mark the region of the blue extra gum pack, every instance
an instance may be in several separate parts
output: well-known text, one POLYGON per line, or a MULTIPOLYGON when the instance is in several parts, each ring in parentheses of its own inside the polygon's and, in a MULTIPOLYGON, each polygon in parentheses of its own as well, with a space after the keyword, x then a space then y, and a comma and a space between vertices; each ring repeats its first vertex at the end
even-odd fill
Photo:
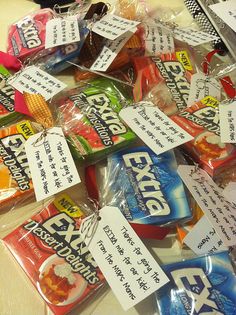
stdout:
POLYGON ((166 152, 157 156, 152 150, 145 146, 124 150, 108 156, 107 174, 107 178, 105 186, 102 191, 100 200, 104 204, 114 205, 120 208, 127 220, 136 223, 161 225, 168 224, 184 219, 186 220, 191 218, 192 214, 188 204, 183 184, 181 179, 176 171, 177 168, 175 156, 173 151, 166 152))
POLYGON ((236 315, 236 278, 234 271, 228 252, 223 252, 215 254, 184 261, 167 265, 162 267, 171 281, 156 293, 158 310, 160 315, 197 315, 199 314, 206 315, 210 314, 215 315, 236 315))

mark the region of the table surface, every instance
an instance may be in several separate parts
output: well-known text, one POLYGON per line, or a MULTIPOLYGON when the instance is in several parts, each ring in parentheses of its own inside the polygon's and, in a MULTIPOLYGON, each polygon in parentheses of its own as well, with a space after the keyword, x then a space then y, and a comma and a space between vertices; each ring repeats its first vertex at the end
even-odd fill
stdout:
MULTIPOLYGON (((14 260, 1 242, 0 247, 0 315, 46 315, 52 314, 38 293, 20 267, 14 260)), ((107 285, 104 290, 97 294, 96 298, 73 311, 71 314, 90 315, 156 315, 154 296, 151 296, 125 313, 107 285)), ((10 1, 0 0, 1 7, 0 14, 1 27, 0 28, 0 50, 5 51, 6 47, 8 26, 30 12, 37 9, 38 5, 28 0, 12 0, 10 1)), ((162 241, 145 240, 144 242, 150 250, 154 257, 160 262, 170 262, 185 256, 191 255, 190 251, 181 252, 178 244, 174 237, 171 236, 162 241)), ((33 211, 37 210, 35 205, 31 205, 11 211, 5 214, 0 214, 0 238, 7 234, 23 221, 31 216, 33 211)), ((161 0, 152 0, 149 4, 151 9, 161 5, 164 11, 169 13, 177 14, 178 18, 182 20, 186 23, 191 23, 191 17, 184 8, 182 0, 168 0, 165 5, 161 0)), ((58 77, 70 85, 73 85, 73 81, 72 72, 68 71, 58 77)), ((74 187, 72 193, 77 194, 79 190, 83 192, 83 187, 80 185, 74 187)))

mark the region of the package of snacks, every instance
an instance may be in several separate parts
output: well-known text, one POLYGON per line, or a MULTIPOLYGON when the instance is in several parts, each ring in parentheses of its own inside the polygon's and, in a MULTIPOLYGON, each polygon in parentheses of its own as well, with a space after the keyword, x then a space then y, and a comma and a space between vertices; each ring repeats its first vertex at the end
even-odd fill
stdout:
POLYGON ((218 108, 218 101, 212 97, 209 96, 189 107, 185 110, 176 115, 171 116, 171 119, 177 123, 181 127, 195 138, 183 145, 183 146, 190 156, 195 159, 197 163, 213 177, 223 169, 229 168, 235 165, 236 152, 236 148, 231 144, 222 143, 220 137, 220 130, 218 108))
POLYGON ((33 188, 31 176, 28 163, 24 145, 25 141, 32 135, 34 134, 34 129, 29 121, 22 121, 18 123, 1 129, 0 130, 0 172, 1 176, 0 181, 0 208, 8 202, 13 201, 17 198, 28 195, 33 192, 33 188))
POLYGON ((107 165, 105 171, 105 175, 103 170, 99 180, 100 200, 101 206, 108 205, 118 206, 126 218, 126 219, 133 223, 162 225, 175 223, 181 220, 190 220, 192 215, 191 211, 189 207, 182 181, 176 171, 177 167, 175 156, 173 151, 169 151, 159 155, 157 155, 146 146, 123 150, 113 154, 108 157, 107 165))
POLYGON ((135 84, 133 93, 135 101, 139 101, 148 99, 161 109, 165 114, 169 115, 174 114, 186 108, 189 95, 191 76, 195 71, 195 67, 190 56, 187 50, 177 50, 173 53, 160 54, 159 56, 147 57, 145 56, 133 58, 132 62, 134 67, 134 71, 136 76, 135 84))
POLYGON ((46 23, 53 18, 54 14, 52 10, 48 9, 42 9, 37 11, 26 16, 20 20, 11 25, 8 32, 8 43, 7 52, 12 55, 16 56, 20 59, 23 60, 29 56, 38 52, 43 49, 44 49, 45 45, 46 23))
POLYGON ((88 249, 82 240, 78 232, 81 222, 81 217, 84 216, 83 209, 80 205, 76 205, 69 196, 62 194, 38 213, 24 223, 4 238, 4 243, 30 279, 42 297, 51 309, 55 315, 63 315, 68 313, 74 308, 94 293, 104 282, 104 278, 88 249))
POLYGON ((9 123, 19 117, 20 115, 19 113, 15 112, 14 107, 14 97, 15 91, 12 86, 10 86, 7 82, 7 80, 10 76, 10 74, 6 68, 1 65, 0 66, 0 126, 3 126, 9 123))
POLYGON ((92 160, 105 157, 106 154, 127 145, 136 138, 135 134, 125 125, 119 117, 119 112, 123 106, 131 102, 126 90, 119 85, 106 79, 98 79, 89 82, 85 88, 77 88, 70 90, 60 99, 55 102, 60 105, 58 109, 61 120, 60 125, 64 126, 64 132, 67 138, 73 154, 75 158, 92 160))
POLYGON ((183 261, 167 265, 162 267, 164 271, 171 281, 169 283, 156 293, 158 309, 160 315, 169 315, 208 314, 217 314, 232 315, 236 314, 236 278, 232 264, 228 252, 223 252, 183 261))

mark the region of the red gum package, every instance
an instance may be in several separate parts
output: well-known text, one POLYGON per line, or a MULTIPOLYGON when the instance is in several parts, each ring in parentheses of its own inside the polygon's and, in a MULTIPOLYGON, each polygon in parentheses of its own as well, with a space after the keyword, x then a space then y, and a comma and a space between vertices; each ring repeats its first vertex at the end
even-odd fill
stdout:
POLYGON ((46 23, 53 18, 53 11, 49 9, 44 9, 36 12, 31 15, 29 15, 18 21, 10 26, 8 34, 8 45, 7 52, 12 55, 16 56, 20 59, 23 60, 27 57, 38 52, 43 49, 44 49, 45 45, 46 23))
POLYGON ((92 256, 83 242, 78 231, 80 226, 82 213, 80 209, 67 195, 63 194, 56 199, 40 212, 24 223, 4 238, 4 243, 21 266, 36 288, 55 315, 65 315, 91 295, 103 284, 104 278, 92 256))
POLYGON ((196 161, 205 170, 212 176, 218 175, 223 169, 232 167, 236 158, 236 148, 231 144, 222 143, 220 140, 220 130, 218 108, 218 101, 212 97, 209 96, 189 107, 177 115, 169 117, 195 138, 192 140, 183 145, 186 150, 196 161))
POLYGON ((174 114, 186 108, 189 95, 191 76, 195 71, 189 58, 187 51, 183 50, 184 51, 178 51, 174 53, 162 54, 160 56, 150 57, 136 57, 132 60, 136 74, 136 80, 134 88, 134 98, 136 102, 143 100, 146 97, 161 109, 165 114, 170 115, 174 114), (148 96, 147 93, 151 93, 148 96))

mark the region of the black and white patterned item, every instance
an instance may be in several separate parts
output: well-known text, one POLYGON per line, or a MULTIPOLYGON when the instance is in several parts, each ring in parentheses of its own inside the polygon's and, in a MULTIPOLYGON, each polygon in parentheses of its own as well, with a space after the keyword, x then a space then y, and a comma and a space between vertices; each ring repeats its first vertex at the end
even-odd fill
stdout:
POLYGON ((222 51, 222 55, 229 51, 228 50, 226 46, 222 40, 220 36, 204 11, 197 0, 184 0, 184 2, 188 10, 195 20, 199 26, 201 30, 207 33, 218 37, 217 39, 213 41, 212 45, 214 49, 218 49, 222 51))

